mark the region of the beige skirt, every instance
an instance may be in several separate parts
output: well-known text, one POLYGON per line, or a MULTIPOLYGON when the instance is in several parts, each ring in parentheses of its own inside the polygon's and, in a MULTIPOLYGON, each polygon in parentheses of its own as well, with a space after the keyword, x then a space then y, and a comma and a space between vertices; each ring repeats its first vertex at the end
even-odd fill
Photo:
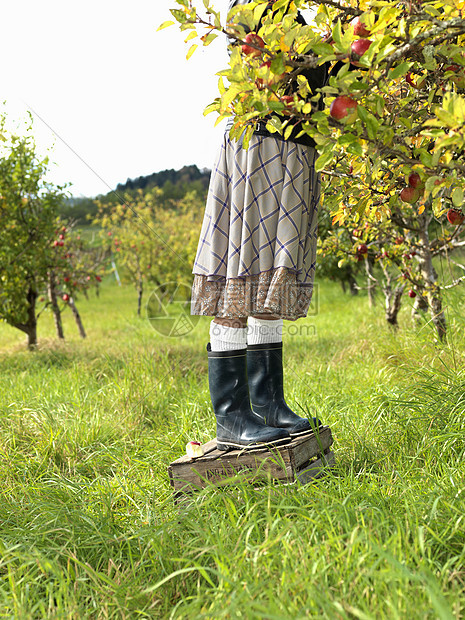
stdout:
POLYGON ((272 137, 252 136, 248 151, 242 148, 241 142, 231 141, 226 133, 212 174, 202 228, 193 269, 194 277, 191 300, 191 314, 224 317, 245 317, 260 314, 272 314, 291 321, 306 316, 312 298, 316 259, 318 205, 320 194, 320 179, 313 166, 317 156, 314 148, 272 137))

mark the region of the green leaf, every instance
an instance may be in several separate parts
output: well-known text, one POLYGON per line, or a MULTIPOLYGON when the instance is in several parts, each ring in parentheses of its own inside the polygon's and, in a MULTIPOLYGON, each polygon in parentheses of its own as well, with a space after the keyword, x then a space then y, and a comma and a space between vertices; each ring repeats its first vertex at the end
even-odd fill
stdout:
POLYGON ((396 79, 403 75, 407 73, 407 72, 410 68, 412 63, 403 62, 393 69, 390 70, 388 75, 389 79, 396 79))
POLYGON ((201 38, 202 41, 204 46, 206 46, 210 45, 212 41, 216 39, 218 36, 216 33, 212 32, 210 33, 204 37, 201 38))
POLYGON ((332 30, 332 37, 335 43, 339 46, 341 46, 342 38, 342 34, 341 23, 339 19, 338 19, 332 30))
POLYGON ((283 54, 279 54, 277 57, 272 60, 270 68, 272 73, 275 74, 279 75, 285 72, 285 66, 283 54))
POLYGON ((462 207, 464 202, 464 192, 462 188, 456 187, 458 188, 455 188, 452 194, 452 201, 454 206, 457 207, 462 207))
POLYGON ((277 112, 279 112, 285 109, 286 106, 281 102, 277 101, 273 101, 269 102, 269 108, 274 111, 277 112))
POLYGON ((290 126, 286 127, 284 134, 284 139, 287 140, 288 140, 294 128, 292 125, 288 125, 290 126))
POLYGON ((335 154, 333 149, 329 150, 325 150, 318 158, 315 163, 315 171, 320 172, 324 170, 333 160, 335 154))
POLYGON ((362 145, 357 141, 355 141, 347 146, 347 149, 348 153, 361 157, 365 154, 364 153, 362 145))
POLYGON ((187 21, 187 17, 184 11, 176 9, 170 9, 170 11, 174 18, 181 24, 186 22, 187 21))
POLYGON ((280 119, 275 116, 272 116, 268 121, 266 125, 267 130, 273 133, 279 132, 280 134, 282 131, 282 123, 280 119))

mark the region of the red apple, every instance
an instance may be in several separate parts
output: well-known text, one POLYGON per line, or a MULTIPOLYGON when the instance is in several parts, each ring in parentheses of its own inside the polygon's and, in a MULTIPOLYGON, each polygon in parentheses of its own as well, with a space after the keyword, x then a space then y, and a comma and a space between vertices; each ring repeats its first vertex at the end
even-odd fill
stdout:
POLYGON ((64 276, 64 282, 66 282, 66 283, 70 281, 70 279, 67 275, 65 278, 64 276))
POLYGON ((64 234, 60 234, 59 237, 60 240, 64 240, 65 236, 64 234))
POLYGON ((402 201, 410 204, 414 204, 419 199, 420 195, 420 191, 418 188, 410 187, 404 187, 400 193, 400 197, 402 201))
POLYGON ((356 66, 363 66, 357 62, 366 52, 371 45, 373 41, 366 39, 358 39, 352 43, 351 48, 351 62, 356 66))
POLYGON ((97 275, 96 278, 97 281, 100 282, 102 281, 102 278, 101 277, 97 275))
POLYGON ((59 241, 58 241, 57 245, 61 247, 64 246, 64 242, 65 241, 61 240, 59 241))
POLYGON ((360 37, 366 37, 370 36, 370 30, 368 30, 363 22, 360 17, 361 16, 356 16, 358 17, 353 18, 350 23, 353 27, 354 31, 354 35, 360 37))
POLYGON ((411 298, 415 298, 417 295, 417 293, 412 289, 411 288, 408 292, 409 297, 411 298))
POLYGON ((416 89, 420 90, 425 86, 426 82, 426 77, 417 78, 419 76, 415 76, 417 80, 416 82, 412 73, 413 72, 408 72, 406 75, 406 80, 409 85, 416 89))
POLYGON ((345 95, 343 95, 335 98, 331 104, 330 109, 330 116, 334 119, 345 124, 353 123, 357 117, 357 102, 353 99, 345 95))
POLYGON ((447 211, 447 218, 450 223, 455 226, 462 224, 465 218, 465 217, 462 211, 452 208, 447 211))
POLYGON ((294 104, 294 97, 291 95, 283 95, 280 99, 282 103, 284 103, 285 104, 287 109, 284 109, 281 113, 281 114, 286 115, 291 115, 292 113, 292 108, 294 104))
POLYGON ((258 49, 256 49, 257 47, 263 49, 265 44, 263 40, 260 36, 253 32, 246 34, 245 40, 245 44, 241 48, 243 53, 252 57, 260 56, 262 52, 258 49))
POLYGON ((453 83, 460 89, 465 89, 465 67, 455 64, 453 64, 448 66, 443 69, 447 72, 448 70, 457 74, 450 78, 453 83))
POLYGON ((407 83, 413 87, 416 87, 416 85, 414 81, 413 80, 411 71, 406 74, 406 79, 407 83))
POLYGON ((360 244, 357 248, 357 252, 359 255, 363 255, 368 253, 368 248, 366 244, 360 244))
POLYGON ((62 297, 63 301, 68 302, 70 298, 68 294, 67 295, 66 293, 62 295, 62 297))
POLYGON ((410 187, 414 188, 423 189, 424 187, 424 183, 423 183, 419 174, 415 172, 414 172, 409 175, 408 179, 408 183, 410 187))

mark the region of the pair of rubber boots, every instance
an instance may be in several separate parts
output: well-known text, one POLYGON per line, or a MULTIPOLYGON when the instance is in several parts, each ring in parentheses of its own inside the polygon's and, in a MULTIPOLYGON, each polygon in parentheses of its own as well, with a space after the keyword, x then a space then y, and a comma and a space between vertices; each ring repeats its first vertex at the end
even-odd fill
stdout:
POLYGON ((282 343, 249 345, 246 349, 232 351, 212 352, 210 342, 207 346, 209 389, 217 423, 217 446, 219 450, 242 449, 250 449, 273 445, 280 445, 289 441, 294 437, 309 432, 321 423, 315 418, 309 420, 296 415, 285 402, 283 387, 283 370, 282 343))

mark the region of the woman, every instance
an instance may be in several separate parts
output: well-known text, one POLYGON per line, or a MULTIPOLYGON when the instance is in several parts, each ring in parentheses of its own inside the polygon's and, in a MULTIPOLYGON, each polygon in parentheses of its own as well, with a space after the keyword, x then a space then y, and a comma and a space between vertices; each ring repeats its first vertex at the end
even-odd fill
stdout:
MULTIPOLYGON (((214 316, 210 329, 210 342, 207 346, 210 394, 217 422, 217 445, 220 450, 243 448, 248 449, 287 442, 293 437, 310 431, 320 422, 299 417, 286 404, 283 392, 282 333, 283 319, 294 320, 306 316, 312 296, 316 254, 318 205, 320 192, 320 178, 313 168, 317 155, 309 136, 297 137, 299 129, 295 129, 288 140, 267 131, 264 122, 259 123, 247 150, 242 148, 242 140, 231 141, 229 135, 230 121, 212 175, 193 273, 191 314, 214 316)), ((327 81, 327 68, 323 67, 304 72, 313 91, 327 81)), ((229 7, 246 4, 248 0, 232 0, 229 7)), ((306 24, 300 14, 297 21, 306 24)))

